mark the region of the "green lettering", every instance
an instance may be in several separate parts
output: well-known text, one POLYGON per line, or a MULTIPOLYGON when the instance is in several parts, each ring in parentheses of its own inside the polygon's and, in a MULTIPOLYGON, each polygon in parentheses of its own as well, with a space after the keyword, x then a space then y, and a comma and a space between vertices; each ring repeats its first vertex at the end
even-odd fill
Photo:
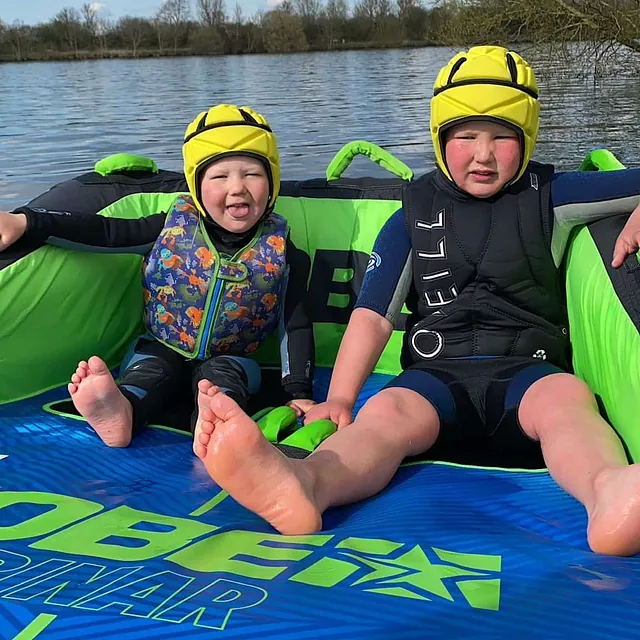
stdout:
POLYGON ((186 519, 139 511, 126 506, 121 506, 48 537, 31 545, 32 548, 77 555, 96 557, 125 562, 140 562, 172 552, 190 543, 196 538, 216 530, 218 527, 186 519), (145 524, 169 527, 170 531, 150 531, 138 527, 145 524), (109 538, 122 538, 125 544, 120 544, 114 540, 108 543, 109 538))
POLYGON ((15 572, 25 568, 32 562, 30 558, 21 554, 8 551, 9 550, 0 549, 0 580, 4 579, 3 573, 15 572))
POLYGON ((9 575, 0 577, 0 594, 44 578, 46 576, 58 573, 59 571, 75 564, 74 561, 58 559, 49 559, 34 565, 30 564, 9 575))
POLYGON ((307 585, 328 588, 333 587, 349 577, 360 569, 360 566, 338 559, 325 557, 308 567, 292 576, 289 580, 307 585))
POLYGON ((98 593, 91 594, 75 605, 79 608, 88 610, 99 611, 116 609, 119 613, 129 616, 147 618, 152 615, 154 611, 162 607, 168 602, 173 599, 188 585, 195 579, 169 571, 164 571, 120 585, 107 590, 103 589, 98 593))
POLYGON ((350 537, 343 540, 335 546, 338 549, 346 549, 352 551, 374 555, 388 555, 403 546, 402 544, 382 539, 374 539, 354 537, 350 537))
POLYGON ((254 607, 262 603, 267 598, 267 591, 258 587, 224 579, 219 579, 153 616, 153 619, 167 622, 182 623, 190 619, 193 621, 194 626, 219 630, 223 630, 233 612, 254 607))
POLYGON ((246 531, 230 531, 203 540, 166 558, 188 569, 205 572, 224 572, 249 578, 271 580, 287 569, 289 565, 283 564, 276 566, 261 566, 242 560, 233 559, 238 555, 249 556, 265 560, 295 562, 307 557, 313 551, 302 549, 295 549, 281 545, 303 545, 322 546, 333 537, 329 535, 299 536, 286 536, 246 531), (279 543, 280 546, 263 546, 263 543, 279 543))
POLYGON ((102 505, 86 500, 78 498, 49 493, 33 492, 19 492, 8 491, 0 493, 0 510, 17 505, 41 505, 53 507, 45 512, 35 516, 27 516, 19 523, 5 527, 0 527, 0 541, 25 539, 37 537, 48 534, 70 524, 94 514, 103 509, 102 505))
MULTIPOLYGON (((357 558, 358 564, 347 562, 343 559, 325 557, 291 577, 290 581, 326 588, 335 586, 361 569, 360 562, 366 561, 349 553, 341 553, 342 557, 357 558)), ((371 539, 351 537, 337 543, 336 549, 352 551, 374 555, 387 555, 400 548, 402 544, 380 539, 371 539)), ((405 570, 387 569, 386 576, 393 576, 405 570)), ((377 569, 379 574, 380 570, 379 565, 375 565, 377 569)), ((372 562, 367 559, 366 563, 372 562)))
POLYGON ((15 588, 8 592, 3 593, 3 597, 14 600, 28 601, 43 597, 45 603, 61 606, 72 606, 75 601, 87 597, 87 591, 102 590, 137 571, 140 567, 119 568, 108 572, 105 566, 87 563, 74 563, 52 575, 29 581, 26 585, 15 588))

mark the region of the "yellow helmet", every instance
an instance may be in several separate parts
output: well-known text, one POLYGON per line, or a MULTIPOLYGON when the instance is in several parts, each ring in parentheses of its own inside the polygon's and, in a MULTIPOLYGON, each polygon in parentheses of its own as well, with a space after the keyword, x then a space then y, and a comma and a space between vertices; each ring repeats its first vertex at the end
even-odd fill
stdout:
POLYGON ((516 129, 521 137, 521 164, 513 182, 522 176, 532 156, 538 135, 540 106, 538 100, 538 89, 533 70, 525 60, 516 53, 499 46, 477 46, 456 55, 440 71, 434 84, 434 92, 431 104, 430 129, 437 162, 448 178, 452 180, 444 157, 443 132, 450 126, 468 119, 485 119, 498 121, 516 129))
POLYGON ((183 147, 184 171, 190 192, 198 208, 205 213, 200 196, 200 172, 212 162, 225 156, 236 155, 245 155, 259 159, 265 164, 270 186, 270 193, 267 211, 273 210, 279 191, 280 183, 279 157, 276 138, 265 117, 248 107, 239 107, 228 104, 220 104, 198 115, 187 127, 183 147))

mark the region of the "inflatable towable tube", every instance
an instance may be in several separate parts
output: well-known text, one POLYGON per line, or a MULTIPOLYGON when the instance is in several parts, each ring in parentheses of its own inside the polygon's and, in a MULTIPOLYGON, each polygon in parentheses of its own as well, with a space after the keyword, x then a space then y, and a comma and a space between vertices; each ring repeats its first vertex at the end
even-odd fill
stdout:
MULTIPOLYGON (((98 352, 110 365, 117 366, 127 345, 141 329, 142 296, 139 276, 141 261, 140 256, 73 253, 49 246, 25 249, 18 246, 0 255, 0 286, 4 302, 0 315, 0 403, 28 397, 64 383, 78 360, 98 352), (14 375, 26 357, 35 356, 42 365, 27 376, 14 375)), ((413 178, 411 169, 383 149, 362 140, 347 144, 328 166, 326 178, 300 181, 283 181, 277 211, 289 220, 293 241, 310 255, 309 291, 319 367, 331 367, 363 277, 375 237, 390 215, 400 206, 403 182, 413 178), (341 177, 355 156, 366 155, 396 176, 388 179, 349 179, 341 177)), ((640 294, 637 257, 632 255, 619 270, 611 269, 607 257, 626 218, 622 216, 593 223, 574 234, 567 250, 567 285, 574 367, 601 399, 607 415, 622 435, 634 459, 640 459, 640 434, 634 427, 635 398, 640 396, 640 365, 632 347, 640 345, 640 294)), ((178 195, 187 191, 183 174, 159 169, 151 159, 120 153, 97 162, 94 171, 60 184, 28 203, 29 208, 66 211, 72 215, 98 215, 127 218, 141 217, 169 209, 178 195)), ((405 317, 401 317, 390 342, 376 368, 376 373, 395 374, 399 371, 399 353, 405 317)), ((595 150, 582 162, 581 170, 614 170, 624 167, 608 150, 595 150)), ((274 342, 260 350, 256 358, 264 365, 278 366, 278 353, 274 342)))
MULTIPOLYGON (((50 246, 31 248, 16 246, 0 256, 0 639, 67 640, 89 634, 94 638, 259 638, 408 639, 428 635, 435 638, 563 637, 570 632, 585 638, 627 638, 640 623, 640 559, 601 558, 587 550, 584 509, 556 486, 545 471, 505 470, 422 462, 403 466, 390 486, 374 499, 325 513, 323 532, 313 536, 283 537, 216 488, 192 454, 188 435, 166 428, 146 428, 126 450, 105 448, 85 423, 58 411, 67 396, 64 385, 78 360, 97 352, 116 367, 128 342, 141 330, 140 257, 74 253, 50 246)), ((402 185, 413 176, 410 169, 372 145, 360 141, 341 151, 322 180, 285 181, 276 208, 289 219, 294 240, 310 257, 309 283, 317 347, 319 396, 324 388, 379 229, 400 204, 402 185), (342 177, 355 153, 364 153, 396 173, 394 178, 353 180, 342 177)), ((636 417, 640 403, 638 356, 640 345, 640 264, 634 255, 616 272, 608 267, 614 242, 626 219, 622 216, 589 225, 573 233, 566 256, 566 278, 575 371, 591 385, 635 460, 640 459, 636 417)), ((148 159, 123 156, 100 161, 94 171, 60 184, 28 205, 80 215, 141 216, 165 210, 186 187, 181 174, 160 170, 148 159)), ((401 321, 372 378, 371 394, 399 369, 401 321)), ((291 425, 291 415, 269 412, 262 428, 277 443, 291 425)), ((582 170, 611 170, 621 167, 609 153, 600 150, 585 160, 582 170)), ((273 344, 257 355, 263 366, 277 366, 277 350, 273 344)))

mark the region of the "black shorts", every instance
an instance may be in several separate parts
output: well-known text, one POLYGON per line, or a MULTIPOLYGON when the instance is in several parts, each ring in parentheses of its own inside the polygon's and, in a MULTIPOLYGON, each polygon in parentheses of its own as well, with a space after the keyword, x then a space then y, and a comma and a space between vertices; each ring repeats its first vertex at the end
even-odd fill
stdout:
POLYGON ((544 466, 539 444, 524 433, 518 419, 518 410, 524 394, 531 385, 545 376, 565 372, 556 366, 534 358, 524 357, 496 357, 486 358, 447 359, 415 365, 404 371, 385 386, 412 389, 431 403, 440 417, 440 433, 434 446, 428 453, 428 458, 480 465, 533 468, 544 466))

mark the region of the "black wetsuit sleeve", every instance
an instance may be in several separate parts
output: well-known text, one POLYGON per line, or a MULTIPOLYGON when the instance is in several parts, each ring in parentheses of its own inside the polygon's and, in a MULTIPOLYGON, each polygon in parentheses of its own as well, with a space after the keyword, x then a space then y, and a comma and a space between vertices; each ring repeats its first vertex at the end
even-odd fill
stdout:
POLYGON ((411 237, 405 221, 403 210, 401 207, 389 218, 377 236, 358 297, 355 308, 365 308, 373 311, 396 325, 408 296, 413 280, 413 273, 411 257, 411 237))
POLYGON ((287 258, 289 273, 280 325, 280 348, 282 367, 282 384, 285 391, 292 399, 311 399, 315 359, 315 352, 312 320, 308 309, 307 294, 307 281, 310 268, 310 260, 307 254, 296 247, 291 240, 287 237, 287 258))
POLYGON ((12 213, 24 213, 27 218, 27 229, 21 241, 29 245, 51 244, 62 248, 88 252, 105 253, 131 253, 145 255, 150 251, 162 230, 166 219, 165 212, 136 219, 111 218, 95 214, 81 215, 58 211, 34 210, 27 207, 20 207, 12 213))
POLYGON ((576 226, 590 223, 605 217, 623 214, 631 214, 640 203, 640 168, 611 171, 578 171, 556 172, 551 183, 551 204, 554 215, 554 222, 552 242, 552 252, 557 266, 561 263, 572 231, 576 226))

